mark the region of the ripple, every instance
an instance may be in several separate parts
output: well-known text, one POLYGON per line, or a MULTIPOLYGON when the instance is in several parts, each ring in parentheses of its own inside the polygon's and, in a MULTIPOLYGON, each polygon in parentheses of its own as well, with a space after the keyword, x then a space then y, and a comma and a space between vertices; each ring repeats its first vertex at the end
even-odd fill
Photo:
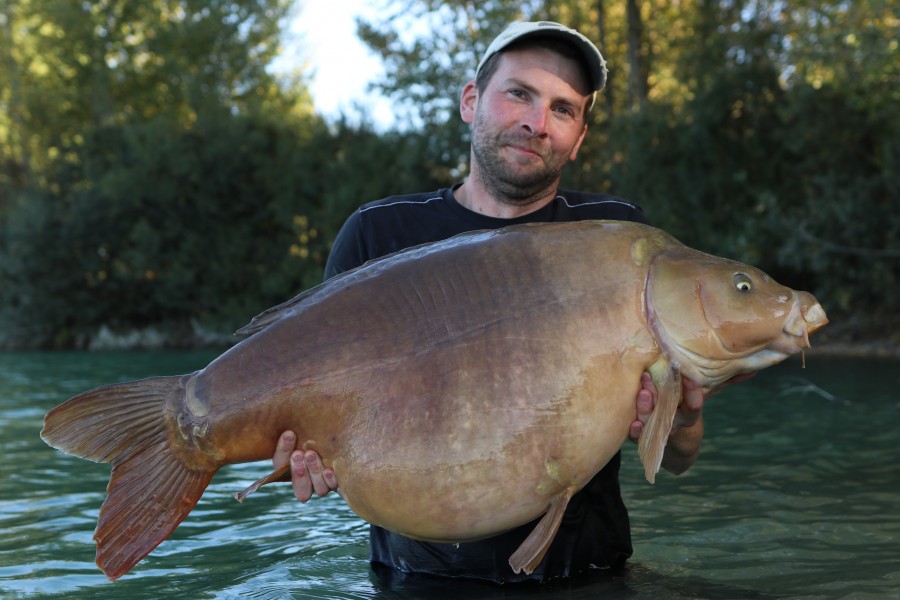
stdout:
POLYGON ((368 566, 368 528, 336 494, 301 505, 294 501, 288 484, 267 486, 239 505, 231 495, 270 470, 267 461, 229 466, 219 472, 191 515, 153 553, 117 582, 109 583, 94 563, 93 531, 109 475, 109 468, 63 455, 46 446, 38 436, 44 411, 78 391, 114 380, 193 370, 203 357, 164 353, 30 354, 6 353, 0 357, 0 446, 5 454, 0 469, 0 598, 52 597, 137 600, 164 597, 205 598, 478 599, 536 598, 543 600, 593 598, 641 600, 700 598, 713 600, 850 598, 859 600, 899 598, 900 505, 898 443, 900 416, 895 374, 898 364, 812 360, 801 381, 791 366, 766 370, 753 380, 722 392, 705 406, 706 438, 699 463, 679 478, 662 473, 653 487, 645 482, 632 444, 625 448, 621 480, 631 515, 635 553, 627 573, 538 587, 494 586, 416 578, 378 579, 368 566), (810 384, 827 393, 802 393, 810 384))

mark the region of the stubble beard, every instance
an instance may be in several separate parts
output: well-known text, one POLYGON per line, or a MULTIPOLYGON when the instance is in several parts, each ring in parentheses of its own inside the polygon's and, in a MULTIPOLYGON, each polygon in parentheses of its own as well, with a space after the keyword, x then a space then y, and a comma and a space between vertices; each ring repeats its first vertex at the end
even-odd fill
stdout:
POLYGON ((473 159, 477 162, 481 183, 489 194, 498 202, 518 207, 526 206, 555 192, 568 156, 556 158, 546 149, 539 149, 530 136, 524 133, 518 135, 494 130, 479 111, 476 115, 473 129, 472 146, 473 159), (530 168, 517 168, 501 155, 501 150, 508 145, 531 148, 540 154, 542 161, 540 165, 530 168))

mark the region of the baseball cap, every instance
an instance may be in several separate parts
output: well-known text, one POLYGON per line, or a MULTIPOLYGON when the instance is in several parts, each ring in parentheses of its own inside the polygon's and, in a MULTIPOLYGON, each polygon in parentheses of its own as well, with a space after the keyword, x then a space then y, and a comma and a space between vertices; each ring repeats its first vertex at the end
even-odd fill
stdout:
POLYGON ((515 22, 511 24, 489 45, 476 70, 476 77, 487 60, 495 54, 501 51, 515 41, 537 35, 555 37, 570 42, 581 52, 587 66, 591 89, 594 93, 604 87, 607 77, 606 62, 598 49, 592 41, 577 31, 555 22, 545 21, 535 22, 515 22))

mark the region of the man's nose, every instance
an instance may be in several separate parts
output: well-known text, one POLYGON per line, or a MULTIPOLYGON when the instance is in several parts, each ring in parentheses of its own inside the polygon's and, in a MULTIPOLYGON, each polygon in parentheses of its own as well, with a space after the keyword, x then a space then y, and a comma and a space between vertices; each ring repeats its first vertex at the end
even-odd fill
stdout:
POLYGON ((549 114, 549 110, 547 107, 535 105, 525 116, 523 120, 523 128, 533 137, 540 137, 546 135, 547 131, 547 126, 549 114))

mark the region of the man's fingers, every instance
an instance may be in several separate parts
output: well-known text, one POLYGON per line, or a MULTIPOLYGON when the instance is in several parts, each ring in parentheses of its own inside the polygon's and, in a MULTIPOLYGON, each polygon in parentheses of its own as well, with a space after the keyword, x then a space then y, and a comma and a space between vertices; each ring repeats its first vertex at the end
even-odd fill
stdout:
POLYGON ((285 475, 280 481, 291 481, 294 493, 298 500, 305 503, 312 497, 313 493, 320 496, 325 496, 330 492, 338 489, 338 483, 332 469, 324 466, 317 452, 310 450, 305 451, 296 449, 296 434, 292 431, 288 430, 281 433, 272 459, 273 467, 277 470, 290 463, 290 473, 285 475))
POLYGON ((644 372, 641 377, 639 390, 635 400, 636 410, 636 416, 629 430, 629 437, 633 442, 637 442, 641 435, 644 426, 652 413, 655 402, 655 393, 656 391, 649 373, 644 372))
POLYGON ((291 463, 291 478, 295 496, 301 502, 307 502, 313 495, 324 496, 338 488, 338 483, 332 469, 324 467, 320 457, 315 451, 309 450, 305 452, 298 450, 292 453, 290 457, 291 463))
POLYGON ((654 399, 652 393, 648 390, 643 388, 639 390, 636 402, 637 419, 643 423, 646 423, 654 408, 654 399))
POLYGON ((290 459, 291 454, 295 448, 296 436, 293 431, 284 431, 279 438, 272 460, 273 466, 276 470, 281 467, 287 464, 290 459))
POLYGON ((325 468, 323 471, 323 477, 326 484, 329 490, 334 491, 338 489, 338 483, 335 475, 333 469, 329 468, 325 468))
MULTIPOLYGON (((272 459, 273 468, 277 471, 289 463, 291 454, 295 448, 296 436, 293 432, 288 430, 283 432, 279 438, 272 459)), ((277 480, 286 482, 291 480, 291 473, 286 473, 277 480)))
POLYGON ((311 482, 312 490, 319 496, 325 496, 331 489, 323 476, 324 467, 318 454, 312 450, 305 453, 305 461, 311 482))
POLYGON ((632 422, 629 433, 629 439, 636 443, 639 441, 642 431, 643 427, 643 423, 637 420, 632 422))
POLYGON ((686 408, 693 412, 699 412, 702 408, 704 400, 704 394, 702 386, 687 378, 683 378, 683 397, 682 402, 685 407, 686 408))
POLYGON ((311 498, 313 491, 312 481, 309 474, 304 454, 302 451, 295 451, 290 457, 291 464, 292 484, 295 497, 301 502, 305 503, 311 498))
POLYGON ((335 475, 333 469, 324 466, 319 455, 313 451, 309 451, 305 454, 307 469, 310 474, 314 491, 318 496, 325 496, 331 491, 337 490, 338 483, 335 475))

